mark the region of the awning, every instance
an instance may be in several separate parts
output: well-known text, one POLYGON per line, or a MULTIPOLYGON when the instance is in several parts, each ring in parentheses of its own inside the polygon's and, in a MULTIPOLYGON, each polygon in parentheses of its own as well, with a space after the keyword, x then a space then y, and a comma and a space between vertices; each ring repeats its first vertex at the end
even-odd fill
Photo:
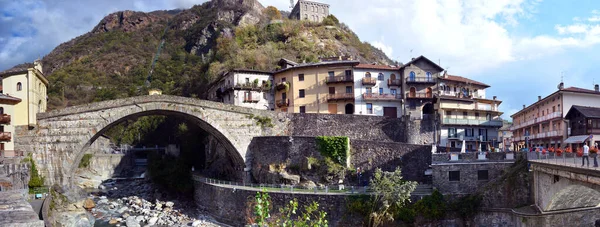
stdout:
POLYGON ((565 143, 582 143, 589 138, 590 138, 590 135, 580 135, 578 136, 572 136, 568 138, 563 142, 565 143))

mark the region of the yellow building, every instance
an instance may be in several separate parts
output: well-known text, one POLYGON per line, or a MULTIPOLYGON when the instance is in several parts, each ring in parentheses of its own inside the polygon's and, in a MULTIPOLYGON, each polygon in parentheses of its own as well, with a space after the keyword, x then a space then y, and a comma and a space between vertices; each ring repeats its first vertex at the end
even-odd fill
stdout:
POLYGON ((0 72, 2 79, 2 93, 0 96, 0 106, 2 113, 0 123, 5 123, 1 129, 0 142, 3 142, 0 146, 0 150, 14 150, 13 140, 14 132, 14 126, 26 125, 31 127, 36 124, 36 113, 46 112, 47 102, 47 91, 48 81, 44 76, 42 72, 42 66, 40 61, 36 61, 32 64, 28 64, 0 72), (6 140, 7 135, 11 137, 10 140, 6 140))
POLYGON ((353 66, 359 65, 359 61, 345 60, 341 60, 323 61, 318 63, 300 64, 290 61, 286 59, 282 59, 279 63, 280 70, 276 71, 273 76, 275 87, 275 111, 279 112, 304 113, 354 114, 354 105, 355 95, 360 95, 354 93, 354 83, 353 66))

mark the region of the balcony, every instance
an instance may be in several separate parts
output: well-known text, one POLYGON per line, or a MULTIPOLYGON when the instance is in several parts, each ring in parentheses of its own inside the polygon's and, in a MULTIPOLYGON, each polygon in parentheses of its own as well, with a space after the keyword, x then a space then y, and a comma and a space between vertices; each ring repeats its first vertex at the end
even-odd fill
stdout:
POLYGON ((373 100, 378 101, 378 100, 397 101, 401 101, 402 99, 402 95, 400 94, 388 94, 370 93, 363 93, 362 97, 363 97, 364 100, 373 100))
POLYGON ((343 76, 330 76, 326 78, 326 84, 339 83, 344 83, 353 82, 353 76, 351 75, 345 75, 343 76))
POLYGON ((547 115, 533 119, 523 122, 519 124, 513 124, 513 127, 512 125, 511 130, 516 130, 520 128, 526 127, 534 124, 543 122, 549 120, 555 119, 558 118, 562 118, 562 112, 554 112, 547 115))
POLYGON ((407 98, 424 99, 433 98, 433 97, 432 93, 407 93, 407 98))
POLYGON ((247 103, 257 103, 261 100, 261 96, 259 95, 252 95, 244 97, 244 102, 247 103))
POLYGON ((11 120, 11 116, 7 114, 1 114, 0 117, 0 124, 10 124, 11 120))
POLYGON ((341 101, 350 100, 354 100, 354 93, 342 93, 340 94, 328 94, 326 98, 328 102, 329 101, 341 101))
POLYGON ((408 84, 413 83, 430 84, 435 84, 437 81, 433 76, 431 77, 407 77, 406 79, 406 83, 408 84))
POLYGON ((24 156, 24 152, 23 151, 7 150, 0 150, 0 158, 7 158, 22 157, 24 156))
POLYGON ((289 105, 289 99, 279 99, 281 100, 276 100, 276 102, 275 103, 278 108, 284 107, 288 107, 289 105))
POLYGON ((277 91, 284 90, 287 88, 289 88, 289 82, 284 81, 284 82, 277 83, 275 87, 277 91))
POLYGON ((0 132, 0 141, 11 141, 12 137, 11 136, 11 132, 0 132))
POLYGON ((600 134, 600 129, 588 129, 587 132, 589 134, 600 134))
POLYGON ((245 83, 243 84, 238 84, 228 87, 227 90, 240 90, 259 91, 266 91, 271 89, 270 85, 264 84, 245 83))
POLYGON ((402 84, 401 80, 399 79, 388 79, 387 83, 389 87, 390 86, 401 86, 402 84))
POLYGON ((464 119, 448 118, 444 118, 443 120, 443 124, 450 125, 467 125, 484 126, 501 127, 504 123, 500 120, 488 120, 468 119, 464 119))
POLYGON ((362 85, 372 86, 376 85, 376 80, 377 82, 376 78, 368 77, 364 77, 366 78, 362 78, 362 85))

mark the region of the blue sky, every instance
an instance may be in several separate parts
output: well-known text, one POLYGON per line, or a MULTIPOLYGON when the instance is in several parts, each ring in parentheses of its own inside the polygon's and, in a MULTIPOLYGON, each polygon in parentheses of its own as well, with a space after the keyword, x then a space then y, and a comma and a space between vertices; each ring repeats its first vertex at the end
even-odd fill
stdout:
MULTIPOLYGON (((451 74, 471 78, 491 85, 487 92, 488 97, 495 95, 504 102, 500 107, 507 117, 521 108, 536 101, 538 95, 545 96, 555 91, 563 74, 565 85, 593 89, 593 82, 600 83, 599 69, 600 55, 600 0, 580 0, 575 3, 562 0, 330 0, 320 0, 330 5, 330 12, 352 28, 363 41, 367 41, 382 49, 393 59, 406 63, 411 57, 423 55, 440 64, 451 74)), ((133 0, 129 1, 113 0, 94 1, 87 0, 0 0, 0 71, 17 64, 32 61, 47 54, 56 46, 90 30, 107 14, 120 10, 150 11, 163 9, 188 8, 207 0, 133 0)), ((289 10, 289 0, 259 0, 264 6, 272 5, 282 10, 289 10)))

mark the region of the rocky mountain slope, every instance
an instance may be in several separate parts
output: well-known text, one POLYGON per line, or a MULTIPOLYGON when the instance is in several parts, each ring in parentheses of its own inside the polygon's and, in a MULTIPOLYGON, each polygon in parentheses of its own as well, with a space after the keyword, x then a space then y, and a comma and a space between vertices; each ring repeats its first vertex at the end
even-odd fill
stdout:
POLYGON ((213 0, 186 10, 158 11, 148 13, 127 11, 114 13, 107 16, 91 31, 60 45, 42 59, 45 73, 50 82, 49 91, 49 108, 54 109, 91 102, 145 94, 148 88, 145 84, 152 60, 163 37, 165 42, 154 69, 150 87, 159 88, 166 94, 201 97, 209 84, 225 71, 236 68, 246 68, 260 70, 274 70, 276 61, 283 57, 300 62, 315 62, 321 57, 349 55, 365 63, 377 62, 383 64, 392 64, 391 60, 381 51, 367 43, 363 43, 348 27, 331 17, 324 23, 280 19, 281 15, 278 11, 273 12, 271 7, 264 8, 257 0, 213 0))

